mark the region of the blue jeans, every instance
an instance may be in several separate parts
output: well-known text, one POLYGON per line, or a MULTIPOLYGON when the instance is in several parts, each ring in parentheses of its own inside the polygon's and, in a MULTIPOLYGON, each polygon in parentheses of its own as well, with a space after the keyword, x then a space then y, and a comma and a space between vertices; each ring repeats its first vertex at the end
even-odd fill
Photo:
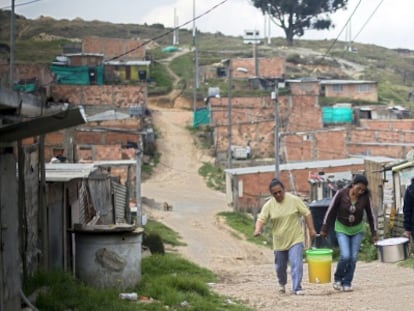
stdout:
POLYGON ((290 262, 291 268, 292 287, 293 293, 303 289, 301 285, 303 274, 303 253, 304 247, 303 243, 297 243, 287 250, 285 251, 274 251, 275 265, 275 269, 278 283, 281 285, 286 285, 287 281, 287 269, 288 261, 290 262))
POLYGON ((336 269, 334 276, 335 282, 340 282, 344 286, 351 286, 356 266, 358 255, 364 234, 363 232, 350 236, 340 232, 336 232, 336 234, 340 252, 340 257, 336 269))

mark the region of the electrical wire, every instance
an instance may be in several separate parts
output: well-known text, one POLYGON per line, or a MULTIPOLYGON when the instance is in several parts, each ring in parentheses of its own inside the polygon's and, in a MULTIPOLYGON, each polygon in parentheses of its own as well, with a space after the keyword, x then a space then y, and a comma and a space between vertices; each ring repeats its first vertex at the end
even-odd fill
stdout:
MULTIPOLYGON (((30 1, 22 3, 15 4, 15 7, 25 6, 26 5, 42 1, 44 0, 33 0, 31 1, 30 1)), ((1 7, 0 10, 6 9, 10 9, 11 8, 10 4, 9 6, 1 7)))
MULTIPOLYGON (((156 40, 168 35, 169 34, 205 16, 212 12, 212 11, 216 9, 227 2, 229 0, 223 0, 197 16, 178 26, 173 28, 170 30, 157 36, 151 38, 145 41, 134 48, 129 50, 124 53, 120 54, 109 59, 108 61, 115 60, 121 57, 129 54, 156 40)), ((45 84, 40 85, 42 86, 46 86, 50 85, 56 81, 54 80, 53 80, 45 84)), ((75 73, 70 73, 68 74, 63 76, 63 78, 66 78, 75 73)), ((43 1, 41 0, 33 0, 33 1, 25 3, 25 4, 34 3, 32 2, 43 1)))
MULTIPOLYGON (((358 4, 355 7, 353 11, 347 20, 345 24, 332 43, 328 48, 326 52, 322 55, 322 58, 327 57, 330 52, 336 43, 338 42, 339 38, 350 22, 352 18, 356 12, 359 6, 362 2, 362 0, 359 0, 358 4)), ((317 69, 319 65, 315 65, 313 69, 311 70, 311 74, 317 69)))
POLYGON ((153 41, 163 37, 195 21, 208 14, 228 1, 229 0, 224 0, 213 6, 199 15, 180 25, 171 29, 168 31, 160 35, 154 37, 145 41, 141 44, 134 48, 127 51, 126 52, 119 55, 113 57, 109 59, 109 61, 117 59, 123 56, 127 55, 144 46, 152 42, 153 41))
POLYGON ((366 26, 370 20, 382 4, 384 0, 381 0, 377 6, 367 19, 361 28, 358 32, 353 38, 353 41, 357 40, 356 39, 366 26))

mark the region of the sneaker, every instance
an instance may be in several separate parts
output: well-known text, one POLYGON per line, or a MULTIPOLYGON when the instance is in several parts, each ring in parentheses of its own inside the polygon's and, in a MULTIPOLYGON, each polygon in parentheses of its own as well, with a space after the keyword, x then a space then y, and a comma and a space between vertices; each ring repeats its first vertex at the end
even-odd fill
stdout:
POLYGON ((339 291, 343 289, 341 282, 336 281, 336 282, 333 283, 333 287, 334 289, 339 291))
POLYGON ((343 286, 343 291, 346 292, 352 292, 353 290, 352 286, 343 286))
POLYGON ((286 292, 285 285, 280 285, 279 283, 278 292, 284 294, 286 292))
POLYGON ((301 296, 305 295, 305 292, 303 290, 299 290, 297 291, 293 294, 301 296))

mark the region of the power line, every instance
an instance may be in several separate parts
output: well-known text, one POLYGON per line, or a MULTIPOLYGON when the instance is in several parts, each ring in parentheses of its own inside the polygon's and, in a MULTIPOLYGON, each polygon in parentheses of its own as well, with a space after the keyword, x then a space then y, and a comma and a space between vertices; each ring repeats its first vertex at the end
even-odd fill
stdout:
MULTIPOLYGON (((189 24, 194 21, 199 19, 210 13, 214 10, 222 5, 228 1, 229 0, 223 0, 209 9, 205 11, 197 16, 178 26, 173 28, 170 30, 157 36, 151 38, 145 41, 134 48, 127 51, 126 52, 119 55, 113 57, 108 60, 109 61, 117 59, 121 57, 129 54, 139 49, 155 40, 159 39, 189 24)), ((42 84, 42 86, 46 86, 51 84, 55 81, 53 79, 50 83, 42 84)), ((43 1, 41 0, 34 0, 26 4, 39 1, 43 1)), ((64 77, 66 77, 72 75, 72 73, 69 74, 64 77)))
MULTIPOLYGON (((359 0, 359 2, 358 3, 349 17, 347 21, 337 36, 327 50, 322 56, 323 58, 327 56, 329 56, 328 55, 334 46, 337 42, 339 38, 347 26, 350 22, 352 18, 362 1, 363 0, 359 0)), ((311 74, 315 71, 318 66, 319 65, 315 65, 315 67, 311 70, 311 74)))
MULTIPOLYGON (((31 1, 25 2, 23 3, 15 4, 15 7, 23 6, 38 2, 43 1, 44 0, 33 0, 31 1)), ((12 7, 10 6, 4 6, 6 7, 2 7, 0 8, 1 10, 5 9, 9 9, 12 7)))
POLYGON ((152 38, 145 41, 141 44, 136 47, 117 56, 112 57, 109 61, 117 59, 123 56, 127 55, 140 48, 144 46, 157 39, 159 39, 193 22, 210 13, 214 10, 228 1, 229 0, 224 0, 219 3, 213 6, 209 9, 205 11, 201 14, 176 27, 173 28, 166 32, 162 34, 152 38))
POLYGON ((356 39, 365 27, 376 12, 383 2, 385 0, 381 0, 377 6, 368 18, 361 28, 358 32, 353 39, 354 42, 356 39))

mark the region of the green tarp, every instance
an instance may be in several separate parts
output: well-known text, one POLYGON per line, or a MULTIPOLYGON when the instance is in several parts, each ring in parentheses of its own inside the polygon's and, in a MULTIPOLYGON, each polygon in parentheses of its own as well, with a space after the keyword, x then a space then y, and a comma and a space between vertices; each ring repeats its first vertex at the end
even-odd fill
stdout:
POLYGON ((210 112, 208 108, 202 108, 193 112, 193 127, 197 127, 204 124, 210 124, 210 112))
POLYGON ((174 46, 168 46, 162 49, 163 52, 174 52, 179 50, 180 49, 174 46))
POLYGON ((51 71, 55 74, 56 78, 55 79, 58 84, 83 85, 102 85, 104 81, 103 76, 104 71, 103 66, 90 67, 86 66, 71 66, 51 65, 51 71))

